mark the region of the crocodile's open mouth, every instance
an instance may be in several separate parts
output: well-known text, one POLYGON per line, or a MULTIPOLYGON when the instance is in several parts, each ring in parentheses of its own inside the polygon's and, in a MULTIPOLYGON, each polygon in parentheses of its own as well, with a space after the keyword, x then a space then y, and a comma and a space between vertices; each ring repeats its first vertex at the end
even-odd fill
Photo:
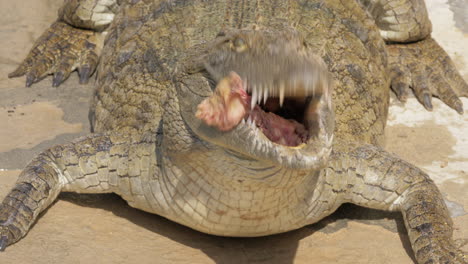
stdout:
POLYGON ((295 147, 304 144, 318 132, 319 121, 318 110, 321 96, 328 96, 327 87, 320 80, 304 78, 294 78, 295 82, 273 82, 269 85, 255 85, 249 84, 248 80, 243 80, 236 72, 232 72, 227 76, 219 81, 213 94, 198 105, 196 116, 208 125, 213 126, 222 131, 228 131, 239 125, 247 125, 262 132, 270 141, 284 146, 295 147))

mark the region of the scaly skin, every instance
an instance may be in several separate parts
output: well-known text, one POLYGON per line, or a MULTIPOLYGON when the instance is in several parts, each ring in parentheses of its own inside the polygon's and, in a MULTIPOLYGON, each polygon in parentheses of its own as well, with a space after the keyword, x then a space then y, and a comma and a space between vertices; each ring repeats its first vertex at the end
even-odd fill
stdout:
POLYGON ((345 156, 341 153, 331 161, 327 170, 333 183, 333 192, 342 193, 345 201, 372 208, 390 211, 401 211, 404 219, 410 241, 418 263, 467 263, 466 254, 457 249, 451 238, 452 232, 452 223, 447 209, 441 194, 429 176, 414 166, 373 146, 364 145, 359 147, 353 146, 344 150, 345 156))
POLYGON ((432 28, 424 1, 387 0, 359 0, 374 18, 382 36, 387 42, 412 42, 427 38, 430 35, 432 28))
MULTIPOLYGON (((26 234, 39 213, 49 206, 61 190, 88 193, 114 192, 122 196, 131 206, 157 214, 202 232, 227 236, 261 236, 288 231, 316 222, 335 211, 342 203, 349 202, 367 207, 402 212, 412 246, 418 263, 466 263, 465 255, 453 245, 451 221, 441 195, 427 174, 379 148, 388 112, 390 77, 410 59, 404 55, 401 63, 395 62, 395 54, 409 46, 392 46, 397 52, 390 52, 390 65, 387 56, 387 46, 381 36, 386 29, 378 28, 383 23, 376 15, 395 10, 393 4, 407 5, 417 11, 421 1, 361 1, 370 9, 377 22, 357 2, 344 0, 316 1, 136 1, 120 2, 99 0, 67 1, 61 12, 61 19, 73 25, 102 31, 104 25, 93 20, 93 12, 117 12, 111 25, 105 29, 108 33, 98 68, 97 87, 90 116, 95 131, 103 133, 81 138, 69 144, 53 148, 39 155, 23 172, 13 190, 7 195, 0 208, 0 250, 17 241, 26 234), (306 90, 301 91, 315 103, 312 115, 304 116, 315 134, 303 146, 287 147, 272 143, 257 129, 243 120, 235 127, 222 131, 195 117, 201 102, 213 96, 214 86, 234 70, 253 94, 268 88, 270 94, 278 94, 282 85, 268 83, 274 81, 287 83, 286 96, 291 97, 298 86, 288 84, 301 81, 306 90), (78 10, 94 10, 78 19, 78 10), (97 6, 108 6, 108 9, 93 9, 97 6)), ((419 33, 407 33, 418 40, 427 37, 427 17, 425 12, 417 14, 416 25, 421 26, 419 33)), ((71 34, 76 30, 69 25, 64 37, 73 43, 78 39, 71 34)), ((27 66, 34 68, 43 64, 27 58, 27 66)), ((455 81, 446 89, 465 87, 465 83, 455 81)), ((456 74, 449 64, 441 73, 456 74)), ((422 50, 436 42, 419 42, 422 50)), ((420 78, 416 75, 410 77, 415 84, 420 78)), ((49 65, 44 72, 54 72, 49 65)), ((410 12, 400 16, 415 16, 410 12)), ((29 68, 20 72, 30 74, 29 68)))
POLYGON ((100 39, 99 35, 93 32, 76 28, 72 28, 65 23, 57 21, 47 30, 43 33, 29 53, 24 61, 20 64, 16 70, 8 75, 8 77, 17 77, 26 74, 26 86, 29 87, 35 82, 42 80, 49 74, 54 74, 53 82, 53 86, 57 86, 67 79, 70 74, 73 70, 77 69, 80 75, 80 83, 87 83, 96 68, 101 47, 95 44, 100 39))
POLYGON ((442 88, 445 87, 459 87, 459 96, 468 96, 468 85, 458 73, 455 69, 452 61, 447 55, 443 56, 432 56, 432 54, 441 54, 442 48, 431 38, 429 38, 418 42, 404 45, 400 44, 396 44, 390 45, 388 49, 390 70, 393 76, 392 83, 392 89, 401 101, 407 101, 409 87, 412 87, 418 100, 424 105, 427 110, 432 110, 432 105, 431 100, 433 95, 439 98, 461 115, 463 112, 463 105, 454 90, 442 88), (433 68, 428 68, 427 65, 437 65, 433 68), (420 49, 421 46, 425 46, 425 49, 420 49))
POLYGON ((106 1, 98 0, 68 0, 59 11, 59 19, 73 26, 85 29, 90 29, 98 31, 105 30, 112 21, 117 11, 118 13, 119 7, 118 0, 104 0, 106 1))

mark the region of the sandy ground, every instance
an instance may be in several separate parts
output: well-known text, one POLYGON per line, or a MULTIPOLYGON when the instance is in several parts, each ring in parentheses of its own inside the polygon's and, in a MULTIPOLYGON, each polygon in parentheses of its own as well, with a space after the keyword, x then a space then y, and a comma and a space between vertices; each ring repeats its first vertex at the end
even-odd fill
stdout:
MULTIPOLYGON (((171 222, 161 217, 145 213, 131 208, 121 199, 113 195, 83 195, 65 194, 41 217, 26 237, 0 254, 0 263, 383 263, 412 263, 409 245, 401 219, 398 214, 388 214, 350 206, 342 207, 338 212, 318 223, 289 233, 261 238, 240 239, 217 237, 203 234, 171 222)), ((11 187, 20 171, 34 155, 51 146, 65 142, 88 132, 87 114, 88 104, 92 89, 90 85, 78 85, 76 73, 63 85, 58 88, 51 88, 51 77, 30 88, 24 88, 24 78, 10 79, 6 77, 26 55, 35 40, 56 17, 56 10, 63 0, 26 0, 18 1, 0 0, 0 124, 0 197, 4 196, 11 187)), ((436 101, 433 113, 426 112, 413 98, 405 105, 394 101, 390 113, 387 132, 387 148, 429 172, 444 194, 455 220, 455 238, 468 238, 468 135, 468 112, 461 116, 436 101)), ((447 50, 468 81, 468 3, 464 0, 449 0, 449 5, 443 0, 426 0, 434 26, 434 36, 447 50)), ((464 106, 468 109, 468 100, 464 98, 464 106)))

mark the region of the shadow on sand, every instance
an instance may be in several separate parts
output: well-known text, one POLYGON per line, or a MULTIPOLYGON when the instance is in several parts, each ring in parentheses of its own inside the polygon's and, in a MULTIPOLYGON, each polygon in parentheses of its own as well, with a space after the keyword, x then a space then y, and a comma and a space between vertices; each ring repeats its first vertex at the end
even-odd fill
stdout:
POLYGON ((393 232, 398 232, 403 246, 409 256, 413 255, 401 215, 397 213, 390 213, 363 208, 349 204, 343 205, 332 215, 315 224, 307 226, 297 230, 281 234, 254 238, 240 238, 220 237, 202 233, 178 224, 159 216, 141 211, 130 207, 119 196, 111 194, 87 194, 61 193, 60 199, 82 206, 106 210, 111 212, 116 216, 124 218, 141 227, 177 242, 202 251, 216 263, 255 263, 288 264, 294 262, 300 240, 317 232, 333 233, 347 227, 347 221, 352 220, 371 225, 378 225, 393 232))

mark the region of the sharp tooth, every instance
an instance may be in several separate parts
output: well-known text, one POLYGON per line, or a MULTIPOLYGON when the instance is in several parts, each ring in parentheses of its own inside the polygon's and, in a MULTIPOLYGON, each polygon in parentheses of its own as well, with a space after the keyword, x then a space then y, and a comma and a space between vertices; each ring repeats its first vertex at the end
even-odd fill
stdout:
POLYGON ((278 93, 277 94, 277 89, 273 88, 275 87, 278 86, 272 83, 270 83, 268 95, 269 93, 269 96, 276 97, 278 93))
POLYGON ((258 95, 257 99, 258 98, 257 100, 259 101, 256 103, 260 105, 262 101, 263 97, 263 87, 264 89, 263 85, 259 85, 258 88, 258 95))
POLYGON ((252 111, 257 102, 257 88, 258 87, 254 86, 253 85, 252 90, 251 106, 251 109, 252 111))
POLYGON ((269 92, 267 87, 265 87, 263 93, 264 91, 263 100, 263 104, 265 105, 268 98, 268 92, 269 92))
POLYGON ((297 88, 298 84, 297 80, 294 80, 293 83, 292 88, 293 86, 293 96, 296 96, 297 92, 297 88))
POLYGON ((284 97, 285 87, 283 83, 281 83, 279 90, 279 99, 280 107, 282 107, 284 101, 284 97))
POLYGON ((316 96, 317 93, 319 95, 322 94, 323 90, 323 85, 322 80, 319 79, 319 80, 312 83, 313 91, 313 96, 316 96))
POLYGON ((305 96, 306 96, 310 95, 310 91, 314 97, 315 95, 315 87, 313 81, 311 81, 306 75, 304 82, 304 90, 305 96))

